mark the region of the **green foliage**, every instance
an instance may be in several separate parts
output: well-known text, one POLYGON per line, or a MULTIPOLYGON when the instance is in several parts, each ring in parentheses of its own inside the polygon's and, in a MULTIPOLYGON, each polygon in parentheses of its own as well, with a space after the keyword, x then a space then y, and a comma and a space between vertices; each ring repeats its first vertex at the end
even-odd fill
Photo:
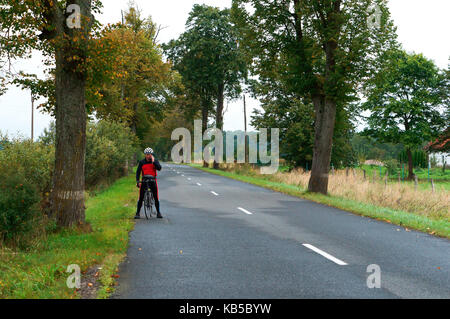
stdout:
POLYGON ((281 157, 287 160, 291 165, 304 167, 307 165, 311 167, 314 136, 314 110, 311 104, 305 104, 293 96, 285 95, 279 90, 277 91, 272 91, 273 96, 278 95, 272 99, 267 98, 262 100, 262 111, 255 109, 251 123, 256 129, 267 128, 280 128, 280 151, 281 157))
POLYGON ((233 19, 239 28, 241 39, 240 43, 250 63, 250 69, 261 81, 278 79, 289 92, 294 92, 303 97, 310 97, 317 94, 333 97, 339 105, 351 101, 359 84, 370 75, 372 69, 376 67, 376 59, 385 49, 396 44, 392 41, 395 37, 394 29, 385 0, 349 0, 335 1, 327 0, 320 4, 317 0, 291 1, 233 0, 232 11, 233 19), (370 8, 376 5, 381 9, 380 27, 372 28, 368 22, 373 13, 370 8), (330 59, 332 50, 336 56, 330 59))
POLYGON ((23 176, 25 182, 36 187, 39 193, 43 197, 51 190, 51 177, 53 172, 54 160, 54 145, 45 145, 42 143, 35 143, 30 140, 16 138, 11 141, 0 154, 0 179, 13 174, 23 176))
POLYGON ((333 137, 333 146, 331 156, 331 162, 334 166, 336 168, 353 167, 357 165, 357 159, 356 152, 352 149, 351 139, 354 133, 354 125, 348 117, 350 114, 341 108, 337 113, 336 117, 336 122, 333 137))
MULTIPOLYGON (((446 128, 445 113, 441 112, 443 107, 444 111, 449 109, 448 92, 448 84, 445 73, 438 69, 434 63, 420 54, 409 54, 401 50, 391 50, 384 53, 384 60, 372 80, 368 82, 366 89, 367 101, 362 104, 362 108, 371 112, 368 121, 369 128, 365 130, 366 134, 385 142, 400 143, 404 145, 406 152, 411 152, 421 146, 424 142, 428 142, 438 137, 442 130, 446 128)), ((401 158, 401 162, 408 162, 408 178, 412 179, 414 163, 401 158)), ((416 158, 416 164, 423 164, 423 160, 416 158)))
POLYGON ((231 22, 229 9, 222 10, 209 6, 196 4, 190 13, 186 25, 187 30, 176 40, 171 41, 163 47, 174 67, 182 76, 184 86, 196 97, 202 101, 198 104, 191 104, 193 108, 208 107, 209 111, 213 111, 213 101, 219 102, 221 91, 230 99, 238 97, 241 92, 240 80, 246 77, 246 67, 244 59, 238 45, 238 37, 235 28, 231 22))
POLYGON ((375 139, 360 133, 354 133, 351 139, 351 144, 354 151, 358 160, 359 164, 363 164, 367 159, 373 159, 381 161, 385 161, 391 159, 397 159, 399 154, 403 149, 403 145, 399 144, 388 143, 384 143, 380 142, 375 139))
POLYGON ((92 187, 104 182, 108 183, 123 175, 126 166, 127 160, 131 158, 136 148, 137 140, 131 130, 123 124, 114 123, 114 122, 101 121, 97 123, 88 123, 85 169, 86 183, 87 187, 92 187))
MULTIPOLYGON (((50 82, 38 80, 34 75, 25 75, 21 82, 22 73, 15 74, 10 64, 17 59, 31 57, 33 50, 39 50, 50 59, 46 65, 54 65, 54 54, 57 49, 68 43, 72 44, 75 49, 81 49, 85 43, 86 37, 80 37, 75 41, 66 41, 69 37, 73 37, 74 33, 65 28, 66 18, 65 14, 67 6, 71 4, 69 1, 61 0, 50 1, 46 0, 0 0, 0 83, 4 84, 0 90, 0 95, 6 91, 6 84, 12 83, 19 84, 32 89, 34 93, 38 92, 47 95, 50 91, 43 92, 44 87, 51 88, 50 82), (62 31, 64 35, 58 33, 62 31)), ((99 25, 91 13, 99 13, 102 6, 101 0, 81 0, 77 2, 83 8, 88 8, 89 10, 84 11, 89 19, 81 19, 91 23, 82 23, 83 32, 99 25)), ((85 57, 79 57, 80 62, 85 57)))
POLYGON ((389 159, 384 161, 384 165, 387 170, 390 176, 395 175, 396 175, 400 166, 399 161, 398 161, 395 159, 389 159))
POLYGON ((78 264, 83 272, 94 266, 103 265, 98 278, 102 286, 96 298, 104 298, 114 290, 115 280, 113 276, 117 271, 118 266, 125 256, 128 244, 128 234, 134 225, 132 217, 135 212, 135 200, 136 188, 133 182, 135 176, 130 176, 118 181, 112 186, 98 195, 87 200, 86 219, 92 227, 92 232, 86 233, 73 230, 61 231, 50 235, 38 246, 25 251, 5 249, 0 249, 0 299, 43 299, 54 298, 65 299, 80 298, 80 292, 68 288, 66 284, 67 275, 66 270, 69 264, 78 264))
MULTIPOLYGON (((88 188, 92 188, 102 183, 108 184, 120 177, 126 172, 125 165, 138 148, 138 140, 127 125, 108 121, 102 120, 96 123, 90 121, 87 126, 86 139, 85 175, 86 185, 88 188)), ((52 122, 49 127, 39 139, 42 144, 53 146, 55 141, 55 124, 52 122)))
POLYGON ((295 104, 277 100, 285 100, 292 97, 305 105, 314 104, 314 113, 308 112, 300 113, 293 124, 286 126, 291 146, 286 153, 302 166, 309 162, 312 152, 311 140, 314 145, 316 157, 313 161, 322 164, 313 166, 311 191, 327 192, 323 177, 326 171, 318 171, 330 164, 330 158, 335 167, 355 165, 357 155, 352 151, 349 143, 353 129, 351 121, 356 115, 354 102, 357 98, 357 92, 360 87, 371 75, 378 62, 379 56, 388 48, 395 45, 395 30, 385 0, 344 0, 340 1, 324 0, 287 1, 233 0, 232 11, 233 20, 239 28, 241 49, 245 52, 250 71, 257 79, 252 82, 251 88, 254 95, 263 99, 264 112, 281 114, 274 105, 282 103, 287 118, 296 113, 295 104), (373 13, 371 7, 376 5, 380 8, 381 13, 379 26, 371 27, 369 20, 373 13), (304 126, 307 122, 313 122, 316 128, 312 135, 304 133, 313 131, 312 125, 304 126), (336 130, 329 129, 336 123, 336 130))
MULTIPOLYGON (((427 168, 428 166, 428 157, 425 151, 421 150, 416 150, 412 152, 413 164, 414 167, 427 168)), ((400 153, 398 157, 398 161, 401 163, 408 163, 408 160, 407 153, 405 150, 400 153)))
POLYGON ((96 118, 119 122, 127 122, 136 134, 142 139, 153 122, 162 120, 170 106, 173 88, 177 86, 179 81, 176 73, 171 71, 170 64, 163 61, 162 50, 157 43, 157 39, 159 26, 152 21, 151 17, 144 18, 141 12, 132 2, 124 15, 124 23, 104 28, 95 40, 95 49, 91 51, 92 59, 92 81, 88 85, 88 99, 91 109, 96 111, 96 118))
MULTIPOLYGON (((42 226, 41 220, 45 219, 49 202, 49 194, 51 190, 54 161, 54 145, 55 127, 52 123, 37 143, 19 138, 4 143, 4 149, 0 151, 0 238, 6 241, 13 240, 25 239, 27 233, 32 233, 42 226)), ((126 161, 131 158, 136 149, 137 141, 136 137, 126 125, 101 121, 97 123, 89 123, 87 133, 86 170, 86 185, 92 188, 102 183, 106 184, 110 183, 125 173, 126 161)), ((8 140, 7 137, 1 136, 1 140, 8 140)))
MULTIPOLYGON (((183 127, 188 129, 191 132, 193 132, 193 120, 188 118, 181 108, 184 107, 179 104, 172 110, 168 110, 165 118, 160 122, 154 123, 151 128, 146 133, 141 143, 142 147, 139 151, 139 155, 143 157, 142 150, 147 147, 151 147, 155 152, 157 159, 165 161, 169 161, 170 159, 172 147, 177 143, 171 139, 172 132, 177 128, 183 127)), ((178 101, 182 103, 182 100, 178 101)))
POLYGON ((0 243, 4 242, 7 243, 14 239, 18 240, 27 235, 33 227, 32 223, 38 216, 39 211, 38 206, 40 199, 39 193, 35 185, 28 183, 23 173, 13 174, 5 176, 1 176, 0 181, 0 243))
POLYGON ((33 235, 42 224, 48 203, 48 197, 51 187, 51 178, 54 161, 54 150, 53 146, 47 146, 40 143, 34 143, 28 140, 18 138, 10 141, 0 153, 0 241, 16 246, 25 247, 33 235))
POLYGON ((55 145, 56 141, 56 126, 54 121, 50 122, 50 123, 48 128, 44 128, 44 132, 43 133, 39 138, 39 142, 43 143, 45 145, 55 145))
POLYGON ((368 110, 372 113, 368 119, 369 128, 366 133, 385 142, 402 143, 406 149, 415 149, 423 143, 436 138, 445 126, 445 118, 440 111, 443 105, 448 110, 445 100, 445 92, 448 88, 444 75, 435 65, 432 61, 419 54, 409 54, 403 51, 398 50, 385 53, 385 62, 380 68, 366 89, 367 101, 362 105, 364 110, 368 110))
MULTIPOLYGON (((258 109, 254 111, 251 124, 258 129, 263 128, 280 128, 280 154, 283 159, 287 160, 290 165, 295 166, 307 167, 311 170, 313 156, 314 136, 314 108, 312 104, 303 104, 301 99, 295 98, 295 96, 283 95, 280 89, 274 87, 270 94, 272 98, 268 97, 262 99, 262 112, 258 109)), ((335 167, 352 166, 356 164, 356 158, 350 142, 353 126, 347 118, 345 113, 342 110, 338 115, 337 123, 335 127, 335 134, 333 138, 332 162, 335 167)))

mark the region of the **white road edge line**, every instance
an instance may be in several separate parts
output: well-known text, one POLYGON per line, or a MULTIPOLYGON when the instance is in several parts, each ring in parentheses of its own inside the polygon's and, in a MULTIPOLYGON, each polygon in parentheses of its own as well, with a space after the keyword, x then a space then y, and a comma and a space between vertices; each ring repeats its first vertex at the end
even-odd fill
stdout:
POLYGON ((245 213, 249 215, 253 215, 254 214, 245 209, 240 207, 238 207, 238 209, 245 213))
POLYGON ((219 194, 215 193, 217 192, 211 191, 212 194, 216 196, 219 196, 219 194))
POLYGON ((341 260, 336 258, 333 256, 323 251, 312 245, 308 244, 302 244, 302 245, 311 250, 334 262, 339 265, 343 266, 348 264, 341 260))

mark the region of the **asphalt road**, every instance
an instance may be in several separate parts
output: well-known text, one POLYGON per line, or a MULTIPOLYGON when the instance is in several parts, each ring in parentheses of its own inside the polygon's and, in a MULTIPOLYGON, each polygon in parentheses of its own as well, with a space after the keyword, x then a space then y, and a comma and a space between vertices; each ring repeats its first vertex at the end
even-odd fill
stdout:
POLYGON ((450 241, 414 231, 407 231, 401 227, 359 216, 340 210, 205 172, 186 166, 164 164, 158 179, 161 208, 164 219, 138 220, 135 229, 130 235, 130 245, 127 258, 120 267, 118 285, 114 298, 202 299, 317 298, 450 298, 450 241), (379 277, 380 288, 369 288, 367 283, 376 284, 379 277), (378 266, 380 271, 373 272, 378 266))

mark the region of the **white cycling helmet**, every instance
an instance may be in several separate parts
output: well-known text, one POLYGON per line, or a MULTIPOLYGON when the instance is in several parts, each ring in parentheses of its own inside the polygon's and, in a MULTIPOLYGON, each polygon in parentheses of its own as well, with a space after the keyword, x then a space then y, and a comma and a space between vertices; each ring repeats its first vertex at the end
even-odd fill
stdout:
POLYGON ((144 150, 144 154, 147 154, 145 155, 149 154, 153 154, 153 149, 151 148, 147 148, 144 150))

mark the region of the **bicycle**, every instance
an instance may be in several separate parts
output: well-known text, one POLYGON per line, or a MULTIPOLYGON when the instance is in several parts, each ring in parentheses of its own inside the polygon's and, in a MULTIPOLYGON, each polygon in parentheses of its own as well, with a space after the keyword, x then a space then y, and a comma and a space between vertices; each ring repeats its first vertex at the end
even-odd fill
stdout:
POLYGON ((150 175, 146 175, 142 176, 144 177, 142 181, 139 182, 142 183, 141 187, 146 187, 146 189, 144 195, 143 204, 144 208, 144 212, 147 220, 151 218, 153 214, 153 207, 155 203, 153 195, 151 191, 150 192, 150 187, 149 183, 155 181, 156 179, 154 176, 150 175))

